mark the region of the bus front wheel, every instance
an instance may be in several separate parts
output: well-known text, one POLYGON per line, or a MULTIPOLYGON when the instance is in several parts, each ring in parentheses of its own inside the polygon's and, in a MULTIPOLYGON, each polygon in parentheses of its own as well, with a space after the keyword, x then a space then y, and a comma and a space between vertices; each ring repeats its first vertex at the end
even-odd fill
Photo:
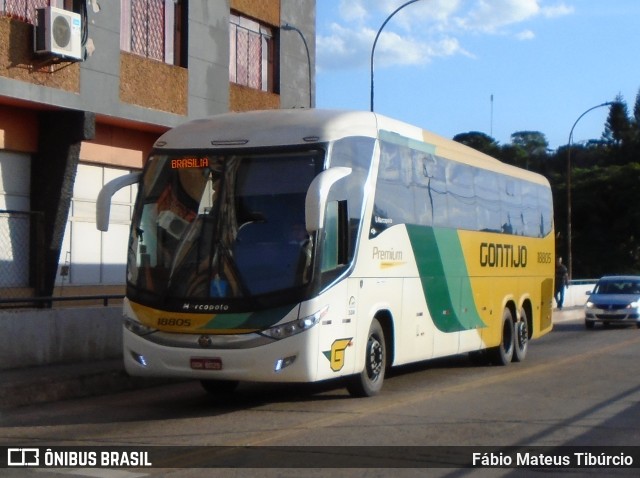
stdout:
POLYGON ((368 397, 373 396, 379 393, 382 387, 384 379, 386 366, 386 347, 384 333, 380 323, 374 318, 369 330, 365 352, 365 365, 362 372, 347 379, 347 389, 352 396, 357 397, 368 397))
POLYGON ((508 307, 504 309, 502 320, 502 328, 500 345, 490 350, 492 362, 498 365, 508 365, 511 361, 513 357, 515 341, 514 338, 514 323, 512 314, 510 309, 508 307))

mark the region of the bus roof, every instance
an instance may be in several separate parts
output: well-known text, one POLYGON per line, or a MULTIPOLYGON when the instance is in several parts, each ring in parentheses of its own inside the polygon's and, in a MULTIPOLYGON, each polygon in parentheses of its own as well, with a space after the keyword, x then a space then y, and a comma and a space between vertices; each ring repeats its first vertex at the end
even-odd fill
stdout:
POLYGON ((159 149, 202 149, 223 148, 231 146, 262 147, 315 143, 334 140, 349 136, 361 136, 376 137, 376 128, 375 117, 372 113, 313 109, 277 109, 242 112, 238 113, 231 112, 189 122, 170 130, 160 137, 154 146, 159 149))
POLYGON ((416 144, 425 145, 429 151, 438 156, 519 177, 548 186, 548 181, 542 176, 501 162, 472 148, 409 124, 370 112, 342 110, 306 109, 275 109, 222 114, 185 123, 166 132, 154 144, 155 150, 197 150, 226 149, 230 147, 245 147, 249 148, 307 144, 332 141, 351 136, 380 137, 382 132, 407 139, 416 144))

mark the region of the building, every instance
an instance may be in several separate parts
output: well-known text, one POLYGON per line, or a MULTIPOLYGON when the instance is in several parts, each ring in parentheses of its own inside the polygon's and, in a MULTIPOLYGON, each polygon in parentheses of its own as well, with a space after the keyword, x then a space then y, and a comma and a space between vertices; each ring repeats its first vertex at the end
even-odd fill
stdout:
POLYGON ((164 131, 183 122, 223 112, 254 109, 308 107, 314 106, 315 26, 315 0, 0 0, 0 298, 123 292, 128 224, 136 188, 122 189, 114 199, 109 233, 101 233, 95 229, 95 198, 102 185, 113 178, 142 167, 153 142, 164 131))

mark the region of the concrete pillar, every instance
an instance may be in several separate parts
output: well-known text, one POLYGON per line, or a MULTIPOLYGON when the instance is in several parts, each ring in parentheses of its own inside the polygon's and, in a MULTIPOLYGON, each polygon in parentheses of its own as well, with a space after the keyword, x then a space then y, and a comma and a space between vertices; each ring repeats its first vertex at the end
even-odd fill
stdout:
POLYGON ((53 292, 59 259, 70 206, 80 153, 81 141, 95 138, 95 114, 82 111, 44 111, 39 114, 39 128, 38 151, 34 156, 31 169, 31 211, 42 211, 44 219, 44 251, 39 255, 32 249, 32 261, 41 260, 42 264, 34 264, 32 270, 36 274, 42 274, 42 277, 32 277, 32 283, 36 289, 35 293, 39 296, 50 296, 53 292))

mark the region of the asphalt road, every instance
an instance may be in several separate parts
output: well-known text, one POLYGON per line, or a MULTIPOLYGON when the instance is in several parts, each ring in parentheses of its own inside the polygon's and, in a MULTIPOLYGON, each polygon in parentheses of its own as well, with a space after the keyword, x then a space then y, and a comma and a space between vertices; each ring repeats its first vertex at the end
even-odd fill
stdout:
MULTIPOLYGON (((336 476, 367 476, 539 476, 549 470, 501 468, 482 469, 428 468, 432 454, 446 454, 452 450, 488 450, 480 447, 544 447, 549 450, 591 447, 640 445, 640 382, 636 368, 640 360, 640 330, 633 328, 598 328, 592 331, 585 330, 578 311, 556 313, 554 331, 531 344, 525 362, 502 367, 475 364, 465 356, 427 362, 391 371, 380 396, 354 400, 339 383, 294 386, 243 384, 231 400, 216 400, 204 393, 197 382, 178 383, 91 398, 65 401, 9 410, 0 415, 0 445, 45 447, 126 446, 142 450, 147 446, 186 447, 162 449, 163 455, 154 454, 155 468, 135 469, 94 469, 83 476, 247 476, 247 468, 221 469, 219 465, 253 467, 252 476, 336 476)), ((83 470, 50 470, 44 475, 39 471, 9 469, 4 476, 68 476, 83 470)), ((574 476, 600 476, 603 469, 562 469, 574 476)), ((638 469, 618 467, 605 473, 638 476, 638 469)), ((640 456, 636 455, 635 466, 640 466, 640 456)))

